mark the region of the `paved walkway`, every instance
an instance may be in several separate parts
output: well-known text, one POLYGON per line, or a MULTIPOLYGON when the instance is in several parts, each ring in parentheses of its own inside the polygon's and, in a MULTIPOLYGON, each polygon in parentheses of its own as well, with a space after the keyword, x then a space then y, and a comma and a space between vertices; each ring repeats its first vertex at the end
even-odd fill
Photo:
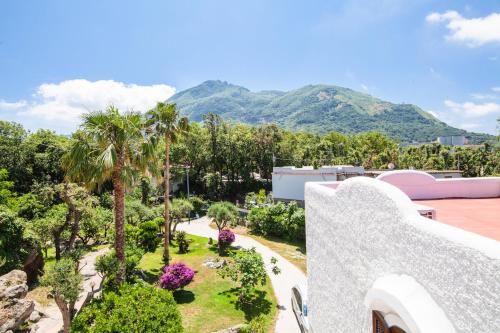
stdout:
MULTIPOLYGON (((297 284, 306 284, 306 278, 305 274, 279 254, 251 238, 237 234, 236 239, 233 245, 245 248, 255 247, 257 251, 261 254, 266 265, 266 269, 271 280, 279 306, 278 317, 276 325, 276 333, 301 333, 291 306, 291 288, 297 284), (281 270, 280 274, 274 275, 271 270, 273 265, 269 262, 272 257, 278 259, 277 265, 281 270)), ((177 230, 183 230, 190 234, 217 239, 219 233, 209 226, 210 221, 206 216, 188 223, 183 223, 178 225, 177 230)))
MULTIPOLYGON (((107 247, 87 254, 80 260, 80 272, 83 276, 83 290, 78 300, 75 305, 75 309, 79 310, 88 294, 91 291, 94 286, 94 290, 99 287, 102 279, 100 275, 96 273, 95 266, 96 258, 99 256, 104 254, 110 250, 107 247)), ((57 333, 62 330, 62 316, 59 309, 55 303, 51 303, 47 307, 43 307, 37 304, 35 309, 43 313, 44 315, 37 324, 37 328, 36 332, 43 333, 57 333)))

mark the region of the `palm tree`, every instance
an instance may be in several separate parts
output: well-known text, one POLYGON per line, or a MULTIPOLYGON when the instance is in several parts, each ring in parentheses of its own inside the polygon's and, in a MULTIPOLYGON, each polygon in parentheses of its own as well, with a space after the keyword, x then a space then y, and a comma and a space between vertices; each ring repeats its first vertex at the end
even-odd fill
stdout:
POLYGON ((170 145, 176 141, 180 134, 186 132, 188 129, 188 118, 180 116, 175 104, 170 104, 158 102, 156 107, 147 113, 147 122, 154 136, 158 140, 163 138, 165 146, 165 156, 163 169, 164 193, 164 243, 163 260, 167 265, 169 261, 169 249, 170 229, 169 202, 170 184, 170 145))
POLYGON ((111 181, 114 189, 115 245, 116 256, 119 262, 119 271, 116 278, 117 284, 121 284, 125 279, 124 228, 124 200, 126 186, 133 183, 138 174, 138 170, 144 170, 152 155, 153 146, 144 135, 144 122, 140 113, 130 112, 121 115, 116 107, 110 106, 104 111, 91 112, 83 116, 83 123, 80 130, 74 136, 75 140, 67 155, 62 159, 69 178, 77 182, 83 182, 89 187, 101 184, 106 181, 111 181))

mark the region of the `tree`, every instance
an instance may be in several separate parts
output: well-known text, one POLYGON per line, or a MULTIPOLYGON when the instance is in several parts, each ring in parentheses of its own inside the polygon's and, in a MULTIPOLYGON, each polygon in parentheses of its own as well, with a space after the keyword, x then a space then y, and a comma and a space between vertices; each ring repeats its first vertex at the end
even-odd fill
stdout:
MULTIPOLYGON (((217 226, 219 234, 225 228, 229 225, 235 225, 238 217, 238 211, 235 205, 229 202, 221 202, 212 204, 208 210, 207 214, 217 226)), ((223 247, 221 243, 218 243, 219 253, 222 253, 223 247)))
POLYGON ((155 108, 147 113, 148 123, 157 140, 161 138, 164 140, 165 150, 165 156, 163 169, 164 193, 164 217, 165 221, 164 234, 164 245, 163 260, 167 265, 169 261, 170 224, 170 220, 169 206, 170 202, 169 198, 170 190, 170 152, 171 144, 177 141, 178 136, 188 129, 188 121, 186 117, 181 117, 177 109, 175 104, 167 104, 159 102, 155 108))
MULTIPOLYGON (((240 286, 240 293, 239 300, 244 301, 247 296, 253 291, 256 286, 260 284, 261 286, 265 285, 267 276, 263 259, 260 254, 256 252, 255 248, 249 249, 242 249, 233 254, 233 261, 218 271, 219 275, 223 278, 229 278, 235 282, 239 282, 240 286)), ((274 266, 272 270, 274 274, 279 274, 280 270, 276 265, 277 260, 272 257, 271 262, 274 266)))
POLYGON ((62 233, 70 223, 68 216, 68 207, 64 204, 58 204, 53 206, 45 213, 43 217, 35 219, 32 224, 32 227, 41 243, 41 245, 45 252, 46 256, 50 240, 53 242, 55 249, 55 259, 60 261, 62 253, 62 233))
POLYGON ((171 209, 171 213, 173 220, 173 226, 170 232, 171 235, 175 234, 177 225, 181 222, 183 218, 188 217, 191 212, 194 208, 192 203, 189 200, 185 199, 174 199, 172 200, 171 209))
POLYGON ((54 267, 44 276, 43 285, 50 287, 56 303, 62 315, 63 321, 63 328, 65 333, 70 332, 70 325, 75 313, 74 308, 76 302, 81 291, 82 277, 75 268, 75 262, 68 258, 64 258, 55 263, 54 267))
POLYGON ((147 221, 140 224, 139 227, 138 238, 140 247, 146 252, 154 252, 159 244, 159 240, 157 234, 158 229, 157 224, 153 221, 147 221))
POLYGON ((125 208, 124 203, 126 186, 133 183, 138 176, 138 171, 144 171, 152 158, 153 146, 144 134, 144 124, 141 114, 134 112, 128 112, 122 115, 117 108, 111 106, 105 111, 97 111, 86 114, 83 119, 82 130, 76 133, 74 140, 69 152, 64 159, 67 175, 76 182, 82 181, 91 186, 110 180, 113 186, 115 222, 115 249, 120 268, 116 276, 118 285, 122 283, 125 277, 124 228, 124 214, 125 208))

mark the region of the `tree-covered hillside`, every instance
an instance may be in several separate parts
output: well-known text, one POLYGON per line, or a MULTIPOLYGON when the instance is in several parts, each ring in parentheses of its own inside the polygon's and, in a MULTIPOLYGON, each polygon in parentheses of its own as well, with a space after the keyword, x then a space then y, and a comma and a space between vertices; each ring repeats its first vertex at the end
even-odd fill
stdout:
POLYGON ((211 80, 189 89, 180 92, 170 98, 169 102, 175 102, 182 112, 194 121, 201 121, 204 115, 211 111, 229 120, 253 124, 274 123, 291 130, 312 132, 322 134, 332 131, 336 131, 346 134, 354 134, 367 131, 380 131, 402 142, 433 142, 437 136, 456 135, 465 135, 473 143, 479 143, 492 139, 491 135, 469 132, 449 126, 434 117, 417 106, 409 104, 394 104, 351 89, 330 85, 310 85, 286 92, 278 91, 267 91, 253 92, 243 87, 220 81, 211 80))

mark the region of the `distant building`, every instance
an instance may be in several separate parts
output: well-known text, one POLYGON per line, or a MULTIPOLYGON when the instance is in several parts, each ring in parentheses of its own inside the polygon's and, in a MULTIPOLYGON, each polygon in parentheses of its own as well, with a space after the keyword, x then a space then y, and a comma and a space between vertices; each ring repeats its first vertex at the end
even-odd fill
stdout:
POLYGON ((364 167, 359 167, 347 165, 341 165, 337 166, 323 166, 315 170, 312 166, 307 166, 300 168, 290 166, 282 167, 274 167, 272 175, 272 186, 273 198, 278 201, 297 201, 299 205, 303 205, 304 197, 304 187, 306 182, 319 182, 344 180, 351 177, 364 175, 364 167))
POLYGON ((443 145, 456 146, 462 146, 466 145, 469 141, 464 137, 466 136, 441 136, 437 138, 437 142, 443 145))

